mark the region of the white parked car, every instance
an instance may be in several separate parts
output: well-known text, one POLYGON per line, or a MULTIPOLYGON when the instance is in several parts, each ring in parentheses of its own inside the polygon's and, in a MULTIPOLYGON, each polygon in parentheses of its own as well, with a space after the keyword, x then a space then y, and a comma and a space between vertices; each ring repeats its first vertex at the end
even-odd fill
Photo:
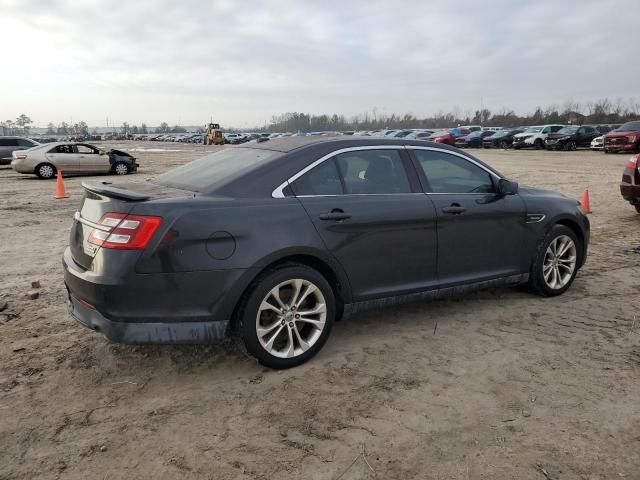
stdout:
POLYGON ((43 179, 49 179, 54 177, 58 171, 71 174, 83 173, 88 174, 110 173, 122 175, 137 171, 139 165, 134 157, 123 151, 112 149, 107 152, 100 150, 94 146, 84 143, 55 142, 55 143, 42 144, 27 150, 13 152, 11 166, 16 172, 26 174, 34 174, 43 179))
POLYGON ((545 149, 545 141, 549 133, 554 133, 565 127, 565 125, 550 124, 550 125, 533 126, 528 128, 522 133, 515 135, 513 140, 512 147, 516 149, 525 148, 545 149))
POLYGON ((600 136, 593 139, 590 144, 590 149, 596 151, 603 151, 604 149, 604 136, 600 136))

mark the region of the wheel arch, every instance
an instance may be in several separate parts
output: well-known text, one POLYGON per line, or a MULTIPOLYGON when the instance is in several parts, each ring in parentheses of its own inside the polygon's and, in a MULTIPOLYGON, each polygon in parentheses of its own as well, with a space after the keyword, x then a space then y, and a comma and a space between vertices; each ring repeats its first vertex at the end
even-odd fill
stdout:
POLYGON ((344 311, 344 306, 352 302, 351 289, 347 276, 338 262, 325 252, 313 249, 286 249, 268 256, 256 263, 256 266, 248 270, 238 281, 229 299, 229 304, 225 310, 230 313, 230 324, 234 327, 240 310, 246 297, 254 286, 256 280, 266 273, 291 264, 298 264, 305 265, 317 271, 325 277, 333 290, 336 300, 336 319, 340 319, 344 311))
POLYGON ((550 229, 555 225, 562 225, 572 230, 576 236, 579 242, 580 260, 578 263, 581 266, 584 262, 585 250, 585 246, 586 238, 585 233, 577 221, 571 218, 567 217, 562 217, 555 220, 554 222, 550 224, 550 229))

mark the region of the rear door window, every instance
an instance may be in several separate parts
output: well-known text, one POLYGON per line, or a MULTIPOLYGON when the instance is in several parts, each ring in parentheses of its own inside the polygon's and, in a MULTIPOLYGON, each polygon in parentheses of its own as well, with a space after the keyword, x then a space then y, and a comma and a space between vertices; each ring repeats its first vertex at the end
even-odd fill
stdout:
POLYGON ((323 162, 298 179, 293 184, 293 189, 296 195, 301 196, 313 196, 340 195, 344 193, 342 182, 334 158, 323 162))
POLYGON ((293 183, 294 193, 299 196, 320 195, 339 195, 344 194, 359 195, 411 193, 411 188, 403 162, 399 152, 391 149, 381 150, 358 150, 341 154, 323 162, 302 176, 293 183))
POLYGON ((58 145, 51 149, 48 153, 70 154, 74 153, 74 149, 73 145, 58 145))
POLYGON ((6 147, 7 146, 18 146, 18 144, 17 139, 6 139, 0 138, 0 146, 6 147))
POLYGON ((411 188, 400 153, 396 150, 360 150, 336 155, 336 161, 344 182, 345 194, 388 194, 411 193, 411 188))

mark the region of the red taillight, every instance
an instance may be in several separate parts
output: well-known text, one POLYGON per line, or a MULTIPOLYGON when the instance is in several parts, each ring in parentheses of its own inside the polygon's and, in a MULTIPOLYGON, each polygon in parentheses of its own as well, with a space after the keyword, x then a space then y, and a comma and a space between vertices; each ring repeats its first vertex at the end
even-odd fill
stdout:
POLYGON ((627 168, 632 169, 632 170, 638 168, 638 163, 640 156, 640 154, 636 155, 635 155, 630 158, 627 165, 627 168))
POLYGON ((13 157, 17 160, 23 160, 27 158, 27 155, 25 154, 17 154, 13 157))
POLYGON ((98 223, 111 229, 108 231, 94 229, 87 240, 91 243, 105 248, 118 249, 143 249, 147 247, 154 234, 162 223, 162 217, 141 215, 128 215, 120 213, 105 213, 98 223))

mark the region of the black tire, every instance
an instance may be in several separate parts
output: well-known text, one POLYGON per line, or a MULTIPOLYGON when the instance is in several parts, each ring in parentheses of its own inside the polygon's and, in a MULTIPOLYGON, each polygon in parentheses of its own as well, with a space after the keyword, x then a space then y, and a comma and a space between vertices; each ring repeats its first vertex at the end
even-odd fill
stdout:
POLYGON ((116 175, 125 175, 129 173, 130 173, 131 169, 129 165, 128 165, 124 162, 116 162, 112 167, 112 172, 116 175))
MULTIPOLYGON (((305 362, 314 356, 322 347, 328 338, 334 322, 336 309, 335 296, 329 283, 319 272, 305 265, 290 263, 264 273, 254 281, 242 303, 237 315, 238 325, 238 332, 247 351, 255 357, 264 366, 276 369, 284 369, 294 367, 305 362), (260 307, 272 289, 292 279, 301 279, 310 283, 317 287, 323 298, 326 306, 326 312, 323 329, 310 347, 305 351, 289 358, 283 358, 272 354, 261 344, 257 332, 260 307)), ((273 325, 281 321, 282 328, 276 328, 286 339, 287 329, 293 324, 297 330, 299 322, 301 333, 307 324, 301 321, 280 319, 280 314, 271 313, 274 317, 268 320, 273 325)))
POLYGON ((636 212, 640 214, 640 205, 634 205, 636 212))
POLYGON ((603 150, 605 154, 609 154, 611 152, 609 150, 605 149, 603 149, 603 150))
POLYGON ((537 150, 544 149, 544 144, 542 140, 540 139, 536 139, 534 143, 534 148, 537 150))
POLYGON ((57 173, 57 169, 54 165, 45 162, 40 164, 35 167, 34 173, 41 179, 51 179, 55 177, 57 173))
POLYGON ((575 141, 569 141, 566 146, 566 150, 569 151, 576 151, 577 149, 577 145, 575 141))
POLYGON ((639 141, 636 145, 635 149, 635 153, 638 154, 640 154, 640 143, 639 141))
POLYGON ((509 149, 510 146, 508 142, 505 141, 501 141, 500 144, 499 143, 501 149, 509 149))
POLYGON ((581 263, 583 248, 581 243, 574 232, 569 228, 563 225, 555 224, 539 243, 531 268, 528 286, 531 292, 543 296, 555 296, 560 295, 566 291, 572 284, 578 271, 578 267, 581 263), (551 288, 544 279, 544 263, 546 251, 554 240, 563 236, 569 237, 574 242, 576 253, 575 266, 569 280, 560 288, 551 288))

